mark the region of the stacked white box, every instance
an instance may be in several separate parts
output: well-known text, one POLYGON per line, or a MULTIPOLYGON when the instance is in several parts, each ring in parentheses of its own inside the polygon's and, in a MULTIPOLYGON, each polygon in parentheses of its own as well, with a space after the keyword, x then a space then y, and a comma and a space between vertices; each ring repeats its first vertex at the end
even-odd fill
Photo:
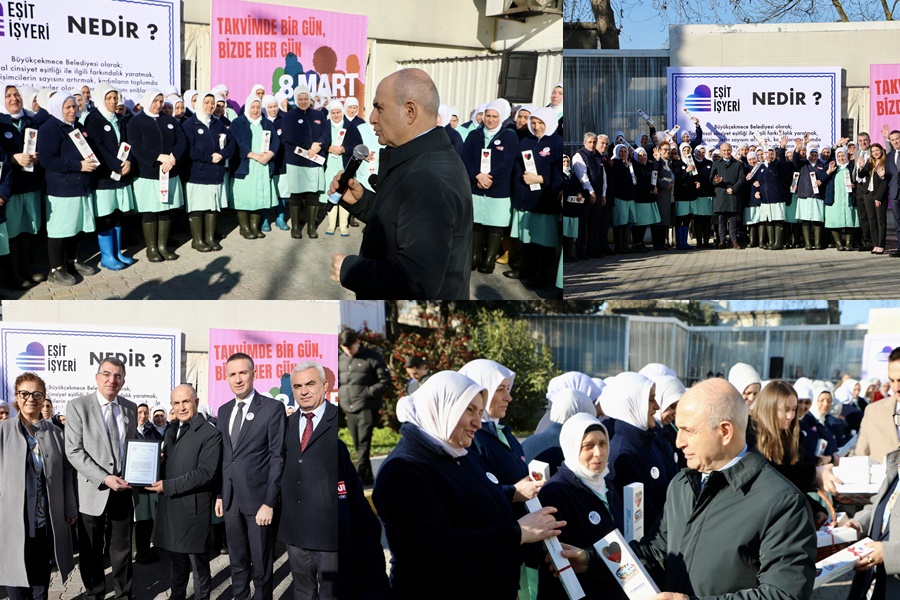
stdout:
POLYGON ((864 538, 851 546, 843 550, 816 563, 816 576, 814 582, 814 589, 851 571, 861 558, 871 553, 872 549, 864 546, 873 541, 869 538, 864 538))
POLYGON ((618 530, 614 530, 596 543, 594 547, 627 596, 631 600, 647 600, 657 594, 659 590, 631 549, 628 543, 618 530))
POLYGON ((550 467, 548 463, 537 460, 533 460, 528 464, 529 474, 529 478, 533 481, 547 481, 550 477, 550 467))
POLYGON ((817 547, 821 547, 839 544, 856 542, 858 538, 858 534, 857 530, 851 527, 833 527, 826 525, 816 532, 817 538, 817 547))
MULTIPOLYGON (((544 540, 545 548, 553 563, 570 600, 579 600, 585 597, 584 592, 568 560, 561 556, 562 547, 557 537, 552 537, 544 540)), ((527 510, 531 513, 541 510, 542 506, 538 498, 534 498, 525 502, 527 510)))
POLYGON ((623 489, 624 517, 624 535, 627 541, 635 540, 640 541, 644 536, 644 488, 643 483, 637 482, 625 486, 623 489))

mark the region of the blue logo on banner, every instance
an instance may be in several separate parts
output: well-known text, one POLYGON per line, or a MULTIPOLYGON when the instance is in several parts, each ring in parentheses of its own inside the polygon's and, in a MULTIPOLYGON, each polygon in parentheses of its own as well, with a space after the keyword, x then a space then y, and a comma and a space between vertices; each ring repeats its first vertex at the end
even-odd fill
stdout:
POLYGON ((888 362, 889 356, 892 351, 892 346, 886 346, 876 353, 876 360, 879 362, 888 362))
POLYGON ((695 89, 693 94, 688 95, 685 101, 685 108, 693 112, 710 112, 712 107, 712 93, 709 87, 705 85, 698 85, 695 89))
POLYGON ((27 346, 25 351, 17 355, 16 360, 16 364, 18 368, 24 371, 45 371, 45 351, 43 346, 37 342, 32 342, 27 346))

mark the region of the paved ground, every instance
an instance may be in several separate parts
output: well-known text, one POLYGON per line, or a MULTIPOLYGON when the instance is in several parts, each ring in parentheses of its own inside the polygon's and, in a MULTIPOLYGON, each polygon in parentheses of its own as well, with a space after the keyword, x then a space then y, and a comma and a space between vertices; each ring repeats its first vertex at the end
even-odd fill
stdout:
MULTIPOLYGON (((222 242, 223 250, 215 253, 200 253, 190 249, 190 238, 186 220, 176 223, 169 248, 181 256, 178 260, 151 264, 145 258, 139 222, 131 222, 125 227, 134 237, 127 253, 139 261, 125 270, 114 272, 105 270, 70 287, 57 286, 45 282, 23 293, 14 295, 11 299, 161 299, 326 299, 353 300, 355 295, 329 279, 332 253, 354 254, 358 252, 363 228, 351 228, 349 237, 324 235, 325 225, 319 227, 319 239, 309 240, 304 232, 303 240, 292 240, 289 231, 274 230, 263 240, 244 240, 237 232, 234 212, 222 214, 219 230, 228 234, 222 242)), ((491 276, 474 272, 471 281, 472 300, 555 298, 554 290, 531 291, 518 282, 502 276, 503 265, 499 265, 491 276)), ((81 255, 90 256, 87 262, 96 266, 99 261, 95 241, 81 255)), ((47 266, 45 245, 39 244, 38 265, 46 272, 47 266)))
MULTIPOLYGON (((839 252, 832 248, 819 251, 808 251, 801 249, 769 251, 758 249, 730 250, 702 250, 653 252, 566 263, 564 269, 565 298, 570 299, 650 299, 665 298, 688 299, 818 299, 827 298, 847 300, 892 298, 897 295, 886 282, 893 280, 900 266, 900 259, 857 252, 839 252)), ((888 245, 890 251, 897 247, 890 222, 888 245)))

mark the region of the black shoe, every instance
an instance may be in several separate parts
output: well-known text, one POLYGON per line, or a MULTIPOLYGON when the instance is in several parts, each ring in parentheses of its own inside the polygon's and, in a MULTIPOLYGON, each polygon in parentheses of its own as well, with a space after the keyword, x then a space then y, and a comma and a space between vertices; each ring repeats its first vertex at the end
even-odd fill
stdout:
POLYGON ((63 268, 58 268, 51 271, 47 280, 51 283, 64 286, 70 286, 75 285, 77 281, 74 276, 70 274, 63 268))
POLYGON ((890 255, 891 257, 900 258, 900 248, 898 248, 898 249, 891 253, 890 255))
POLYGON ((99 273, 99 269, 95 267, 76 261, 70 265, 73 270, 80 275, 84 277, 92 276, 99 273))
POLYGON ((503 272, 503 276, 510 279, 518 279, 520 278, 519 271, 517 270, 509 270, 503 272))

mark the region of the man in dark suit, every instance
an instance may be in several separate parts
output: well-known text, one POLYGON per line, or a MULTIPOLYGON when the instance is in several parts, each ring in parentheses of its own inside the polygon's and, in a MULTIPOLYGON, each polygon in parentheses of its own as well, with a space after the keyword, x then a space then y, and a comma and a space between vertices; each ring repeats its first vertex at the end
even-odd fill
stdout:
POLYGON ((210 564, 207 544, 211 527, 210 515, 220 484, 222 449, 222 434, 198 412, 198 399, 192 386, 184 384, 176 387, 171 394, 171 402, 178 425, 170 427, 166 432, 163 448, 164 454, 161 479, 147 489, 160 495, 153 537, 154 545, 169 551, 171 566, 171 600, 185 600, 189 575, 193 569, 196 600, 208 600, 211 592, 210 564))
MULTIPOLYGON (((358 256, 333 254, 331 279, 356 293, 358 299, 469 299, 472 251, 473 211, 470 181, 462 161, 454 149, 443 127, 436 127, 439 98, 435 84, 425 72, 418 69, 403 69, 388 76, 377 87, 370 120, 380 143, 386 146, 381 152, 375 193, 367 191, 353 178, 340 204, 367 225, 358 256)), ((336 175, 329 194, 338 188, 336 175)))
POLYGON ((80 397, 68 403, 65 433, 67 459, 78 472, 77 479, 80 517, 79 522, 79 564, 87 600, 104 599, 106 592, 103 551, 107 526, 111 529, 109 552, 115 589, 115 598, 132 598, 133 567, 132 560, 132 526, 134 510, 133 498, 129 484, 122 478, 126 440, 137 438, 137 407, 133 402, 117 395, 124 385, 125 365, 120 359, 109 357, 102 361, 95 376, 97 392, 80 397))
POLYGON ((733 158, 731 145, 726 142, 721 145, 722 160, 714 163, 710 174, 711 182, 715 188, 715 194, 713 210, 719 217, 719 241, 718 248, 723 249, 727 247, 725 240, 726 233, 729 235, 733 249, 741 249, 737 235, 737 216, 741 208, 740 199, 740 191, 744 184, 744 170, 741 161, 733 158))
POLYGON ((282 483, 282 490, 285 509, 279 524, 278 539, 286 545, 292 575, 295 600, 331 600, 337 597, 335 591, 338 573, 337 469, 338 449, 338 409, 325 400, 326 376, 322 365, 314 361, 298 363, 291 374, 291 383, 298 410, 289 417, 286 438, 286 461, 282 483))
MULTIPOLYGON (((900 241, 900 131, 894 130, 890 132, 888 139, 892 148, 886 155, 887 170, 890 176, 889 193, 898 239, 900 241)), ((900 247, 889 256, 900 258, 900 247)))
POLYGON ((253 388, 255 369, 252 357, 239 352, 231 356, 226 363, 226 377, 235 398, 220 407, 217 426, 223 437, 223 463, 221 492, 215 506, 215 515, 224 518, 232 575, 232 592, 235 599, 245 600, 250 597, 249 586, 252 573, 256 600, 271 600, 273 596, 273 570, 275 533, 284 462, 285 410, 280 402, 256 392, 253 388))

